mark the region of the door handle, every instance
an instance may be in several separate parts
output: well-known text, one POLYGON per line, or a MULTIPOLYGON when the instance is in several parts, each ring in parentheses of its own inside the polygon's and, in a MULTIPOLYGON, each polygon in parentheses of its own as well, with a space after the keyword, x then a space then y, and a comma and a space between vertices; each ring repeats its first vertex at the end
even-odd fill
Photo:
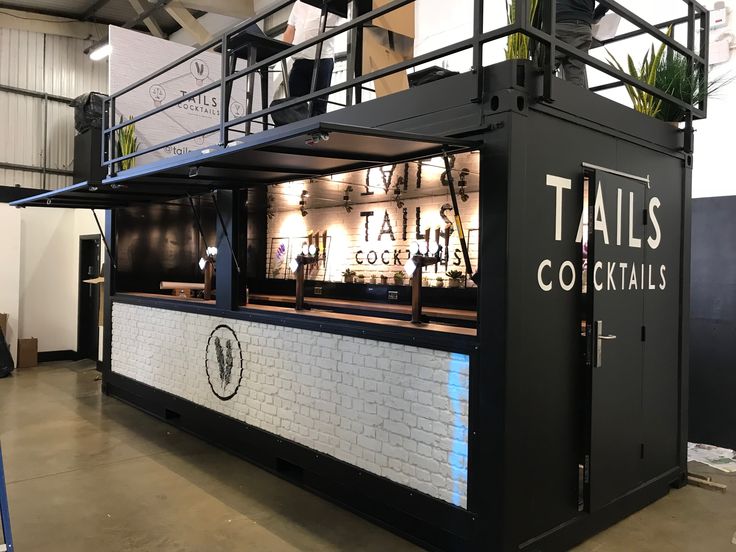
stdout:
POLYGON ((594 357, 595 357, 594 368, 598 368, 602 366, 603 347, 603 341, 610 341, 618 339, 616 335, 603 335, 603 321, 600 320, 595 322, 595 348, 594 357))

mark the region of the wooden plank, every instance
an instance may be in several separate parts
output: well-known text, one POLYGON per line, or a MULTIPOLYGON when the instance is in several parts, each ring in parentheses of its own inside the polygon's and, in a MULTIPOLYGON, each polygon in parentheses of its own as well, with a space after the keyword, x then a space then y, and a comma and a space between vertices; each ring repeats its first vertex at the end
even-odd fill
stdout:
MULTIPOLYGON (((362 310, 380 312, 411 315, 411 305, 405 305, 342 300, 325 298, 310 297, 305 300, 312 306, 323 307, 325 308, 336 307, 348 308, 352 306, 362 310)), ((477 321, 477 312, 468 310, 442 308, 438 307, 424 307, 423 312, 425 315, 467 321, 477 321)), ((250 300, 271 302, 292 303, 296 302, 294 296, 273 295, 265 294, 250 294, 250 300)))
POLYGON ((179 25, 193 36, 197 45, 202 45, 210 41, 211 35, 203 25, 190 13, 188 9, 183 6, 179 3, 173 3, 166 6, 165 9, 169 15, 179 23, 179 25))
POLYGON ((236 1, 228 0, 179 0, 179 3, 186 8, 196 10, 227 16, 243 20, 245 20, 255 15, 254 0, 240 0, 236 1))
POLYGON ((694 486, 700 487, 709 490, 718 491, 722 493, 725 493, 727 489, 727 486, 722 484, 717 483, 698 477, 688 474, 688 483, 694 486))
MULTIPOLYGON (((149 30, 152 35, 161 38, 166 38, 166 35, 158 24, 151 16, 144 18, 143 22, 149 30)), ((129 2, 137 14, 141 15, 145 10, 140 0, 129 0, 129 2)))

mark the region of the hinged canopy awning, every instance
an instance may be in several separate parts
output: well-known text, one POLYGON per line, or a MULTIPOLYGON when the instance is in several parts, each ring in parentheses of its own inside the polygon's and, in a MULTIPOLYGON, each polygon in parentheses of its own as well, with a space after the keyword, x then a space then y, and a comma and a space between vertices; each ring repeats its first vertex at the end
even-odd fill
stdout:
POLYGON ((480 144, 474 141, 315 121, 294 124, 251 135, 230 143, 226 148, 215 147, 129 169, 95 184, 86 182, 12 202, 14 206, 39 206, 106 209, 146 203, 158 203, 206 193, 219 189, 239 189, 260 185, 307 179, 394 164, 476 149, 480 144))

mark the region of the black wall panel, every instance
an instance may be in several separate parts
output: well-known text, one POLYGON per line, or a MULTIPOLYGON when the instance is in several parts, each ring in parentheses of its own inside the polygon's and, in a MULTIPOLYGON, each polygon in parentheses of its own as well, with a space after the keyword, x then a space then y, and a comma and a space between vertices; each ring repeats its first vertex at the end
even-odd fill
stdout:
MULTIPOLYGON (((199 235, 193 213, 188 201, 132 207, 117 210, 117 292, 130 292, 160 293, 160 281, 195 282, 204 282, 203 275, 197 264, 204 251, 204 245, 199 235)), ((200 213, 208 246, 216 246, 216 215, 211 199, 195 199, 195 205, 200 213)))
POLYGON ((693 201, 692 238, 691 317, 690 435, 688 440, 736 449, 736 298, 736 196, 697 199, 693 201))

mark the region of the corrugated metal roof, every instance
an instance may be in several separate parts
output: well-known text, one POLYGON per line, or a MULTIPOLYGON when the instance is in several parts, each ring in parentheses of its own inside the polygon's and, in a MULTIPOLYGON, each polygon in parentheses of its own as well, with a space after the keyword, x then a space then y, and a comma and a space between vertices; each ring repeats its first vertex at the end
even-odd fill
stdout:
MULTIPOLYGON (((4 8, 78 19, 87 13, 89 9, 97 3, 95 0, 9 0, 0 2, 0 9, 4 8)), ((128 0, 109 0, 103 4, 99 4, 99 7, 89 19, 91 21, 120 25, 136 20, 138 16, 128 0)), ((179 29, 179 25, 163 10, 159 9, 153 14, 153 18, 161 27, 163 31, 169 34, 179 29)), ((148 31, 142 22, 133 27, 138 30, 148 31)), ((195 18, 202 13, 192 11, 195 18)), ((148 7, 148 2, 144 1, 143 6, 148 7)))
MULTIPOLYGON (((83 52, 88 42, 71 38, 0 28, 0 84, 33 91, 71 98, 90 91, 107 92, 107 64, 103 62, 92 62, 83 52)), ((47 169, 73 170, 74 110, 61 102, 49 101, 46 107, 44 99, 10 92, 0 92, 0 118, 3 128, 0 138, 0 162, 36 167, 43 167, 45 155, 47 169), (48 124, 44 135, 44 124, 46 119, 48 124)), ((27 171, 0 169, 0 185, 19 185, 35 188, 43 188, 43 174, 27 171)), ((46 173, 46 189, 55 189, 71 184, 71 177, 46 173)))

